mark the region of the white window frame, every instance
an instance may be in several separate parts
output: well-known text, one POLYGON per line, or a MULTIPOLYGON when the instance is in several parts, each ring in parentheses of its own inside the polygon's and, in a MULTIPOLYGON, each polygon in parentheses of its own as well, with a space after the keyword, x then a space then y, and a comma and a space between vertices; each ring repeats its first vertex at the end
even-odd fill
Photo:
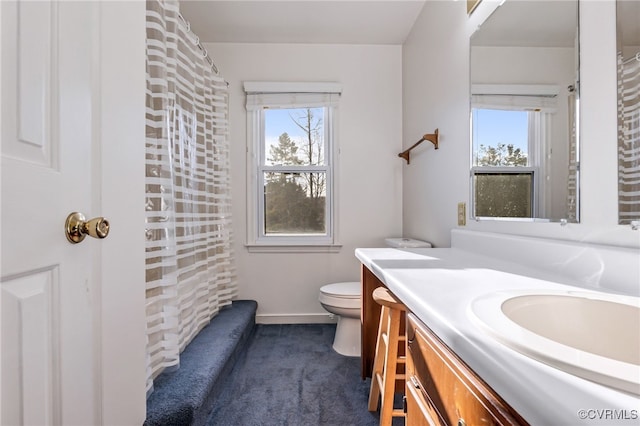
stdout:
POLYGON ((495 217, 483 217, 475 215, 475 174, 531 173, 533 177, 533 183, 532 218, 505 218, 531 220, 544 215, 547 203, 547 193, 546 182, 547 168, 545 162, 547 155, 551 117, 557 110, 557 97, 561 91, 558 85, 512 85, 472 84, 471 117, 474 109, 498 109, 514 111, 528 111, 528 166, 505 167, 483 166, 473 166, 474 143, 472 131, 471 151, 472 155, 470 172, 471 204, 472 208, 471 215, 472 219, 499 219, 495 217))
POLYGON ((247 98, 247 235, 246 247, 249 251, 256 252, 268 251, 285 252, 334 252, 340 249, 336 208, 337 192, 338 147, 337 138, 338 102, 342 89, 339 83, 244 82, 244 88, 247 98), (272 235, 265 234, 264 175, 268 171, 281 172, 290 171, 326 173, 325 225, 327 233, 319 235, 310 234, 272 235), (324 108, 323 121, 326 165, 313 166, 266 166, 265 132, 265 109, 288 108, 307 108, 305 107, 324 108))

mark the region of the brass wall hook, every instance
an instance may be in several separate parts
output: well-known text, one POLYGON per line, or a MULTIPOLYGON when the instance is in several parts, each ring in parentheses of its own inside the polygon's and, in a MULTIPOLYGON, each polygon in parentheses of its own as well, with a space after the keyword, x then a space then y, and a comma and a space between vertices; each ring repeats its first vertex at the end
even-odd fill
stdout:
POLYGON ((407 162, 407 164, 410 164, 410 151, 416 147, 420 144, 425 141, 429 141, 433 143, 436 149, 438 149, 439 134, 439 130, 436 128, 433 134, 426 134, 418 141, 408 149, 398 154, 399 157, 404 158, 407 162))

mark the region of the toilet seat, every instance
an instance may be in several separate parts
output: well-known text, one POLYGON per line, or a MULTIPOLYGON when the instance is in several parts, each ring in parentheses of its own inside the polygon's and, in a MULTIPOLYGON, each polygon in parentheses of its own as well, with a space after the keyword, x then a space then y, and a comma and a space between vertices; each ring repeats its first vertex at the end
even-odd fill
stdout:
POLYGON ((323 286, 320 290, 319 300, 321 304, 341 308, 359 310, 361 306, 361 286, 360 282, 342 282, 323 286))
POLYGON ((354 298, 361 299, 361 286, 360 282, 340 282, 326 285, 321 287, 320 291, 326 295, 343 298, 354 298))

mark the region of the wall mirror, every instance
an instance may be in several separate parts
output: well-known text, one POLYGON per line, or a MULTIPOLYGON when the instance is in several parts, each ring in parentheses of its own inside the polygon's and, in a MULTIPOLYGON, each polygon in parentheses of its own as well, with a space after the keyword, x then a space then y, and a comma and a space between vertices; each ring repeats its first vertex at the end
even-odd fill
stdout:
POLYGON ((472 36, 470 42, 471 124, 471 216, 477 220, 567 221, 579 222, 579 94, 578 0, 563 1, 545 0, 506 0, 485 21, 472 36))
POLYGON ((636 0, 617 0, 617 54, 618 88, 618 211, 620 224, 628 224, 635 220, 640 220, 640 3, 636 0))

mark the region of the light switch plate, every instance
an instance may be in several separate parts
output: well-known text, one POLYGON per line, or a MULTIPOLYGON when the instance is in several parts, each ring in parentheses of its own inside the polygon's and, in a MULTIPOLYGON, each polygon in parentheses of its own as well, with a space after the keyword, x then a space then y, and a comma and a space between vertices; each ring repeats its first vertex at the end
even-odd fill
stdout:
POLYGON ((461 202, 459 203, 458 204, 458 221, 457 219, 458 226, 465 226, 466 224, 466 204, 465 202, 461 202))

